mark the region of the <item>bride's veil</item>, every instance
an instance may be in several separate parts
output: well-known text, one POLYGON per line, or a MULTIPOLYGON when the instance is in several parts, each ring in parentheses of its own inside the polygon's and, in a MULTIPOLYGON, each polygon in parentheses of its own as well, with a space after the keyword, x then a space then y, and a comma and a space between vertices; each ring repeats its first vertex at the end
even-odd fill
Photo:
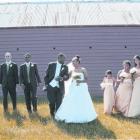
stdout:
MULTIPOLYGON (((68 93, 69 87, 71 83, 72 78, 71 77, 66 81, 65 81, 64 85, 65 83, 65 95, 69 94, 68 93)), ((71 62, 67 64, 68 68, 68 72, 70 73, 73 69, 74 71, 74 67, 72 63, 72 62, 71 62)))

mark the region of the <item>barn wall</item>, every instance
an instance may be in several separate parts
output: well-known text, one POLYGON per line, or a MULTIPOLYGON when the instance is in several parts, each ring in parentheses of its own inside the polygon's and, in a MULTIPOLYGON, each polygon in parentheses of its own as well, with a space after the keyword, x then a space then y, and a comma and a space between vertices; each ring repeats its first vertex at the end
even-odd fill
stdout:
MULTIPOLYGON (((0 29, 0 62, 2 63, 4 60, 4 52, 8 51, 12 52, 13 56, 13 60, 19 65, 25 61, 23 56, 26 52, 30 52, 32 55, 32 60, 38 64, 39 72, 41 76, 42 82, 45 72, 46 67, 47 69, 47 64, 51 61, 55 61, 58 53, 61 52, 65 53, 67 57, 67 64, 71 59, 71 58, 77 54, 81 56, 82 60, 81 62, 82 66, 87 68, 89 76, 89 88, 92 95, 102 95, 102 91, 100 89, 99 85, 104 75, 104 73, 107 69, 111 69, 116 77, 117 70, 121 69, 121 64, 124 59, 128 59, 132 60, 133 56, 136 54, 140 54, 140 27, 127 27, 129 26, 119 27, 112 26, 108 27, 102 27, 95 26, 91 27, 60 27, 54 28, 56 27, 50 28, 14 28, 0 29)), ((18 94, 23 94, 22 90, 18 86, 18 94)), ((39 95, 43 94, 40 88, 39 90, 39 95)))

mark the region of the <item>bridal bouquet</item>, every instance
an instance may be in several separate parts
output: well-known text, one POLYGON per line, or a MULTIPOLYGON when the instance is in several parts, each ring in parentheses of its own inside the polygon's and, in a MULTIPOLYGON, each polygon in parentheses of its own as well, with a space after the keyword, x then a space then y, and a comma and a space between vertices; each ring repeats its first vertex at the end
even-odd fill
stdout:
MULTIPOLYGON (((76 80, 80 80, 81 78, 81 76, 80 75, 77 75, 73 76, 73 79, 76 80)), ((77 87, 79 85, 78 81, 77 83, 77 87)))
POLYGON ((81 79, 81 76, 80 75, 76 75, 72 77, 74 78, 73 79, 77 80, 81 79))

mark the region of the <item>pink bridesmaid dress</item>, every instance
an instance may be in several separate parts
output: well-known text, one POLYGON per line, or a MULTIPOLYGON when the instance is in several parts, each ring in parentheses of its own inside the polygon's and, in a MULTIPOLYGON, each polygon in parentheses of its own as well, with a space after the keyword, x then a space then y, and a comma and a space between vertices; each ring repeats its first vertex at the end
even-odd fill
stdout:
POLYGON ((115 102, 115 94, 113 82, 113 79, 109 79, 105 77, 103 81, 100 85, 103 90, 104 88, 104 113, 107 114, 111 114, 112 113, 115 102))
POLYGON ((118 111, 122 113, 123 115, 127 117, 128 115, 128 111, 130 103, 132 92, 132 82, 131 75, 130 73, 126 73, 123 69, 119 75, 119 77, 123 77, 123 81, 121 82, 120 83, 116 92, 115 104, 115 108, 117 112, 118 111))
POLYGON ((133 87, 132 95, 131 99, 128 113, 128 117, 136 117, 140 115, 140 69, 134 68, 131 70, 134 71, 135 70, 134 76, 134 80, 133 87))

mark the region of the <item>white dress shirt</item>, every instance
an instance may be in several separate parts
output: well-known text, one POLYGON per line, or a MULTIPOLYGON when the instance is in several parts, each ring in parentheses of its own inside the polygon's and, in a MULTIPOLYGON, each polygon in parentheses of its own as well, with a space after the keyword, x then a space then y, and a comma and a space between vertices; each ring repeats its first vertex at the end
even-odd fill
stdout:
POLYGON ((7 74, 9 71, 9 67, 11 63, 11 61, 7 62, 6 60, 7 70, 7 74))
POLYGON ((29 74, 30 70, 30 62, 26 63, 28 62, 25 63, 27 67, 27 73, 28 83, 30 83, 30 78, 29 74))
POLYGON ((57 61, 56 68, 54 79, 50 82, 50 85, 53 87, 58 87, 59 89, 59 81, 56 81, 55 78, 59 76, 62 64, 61 64, 58 62, 57 61))

